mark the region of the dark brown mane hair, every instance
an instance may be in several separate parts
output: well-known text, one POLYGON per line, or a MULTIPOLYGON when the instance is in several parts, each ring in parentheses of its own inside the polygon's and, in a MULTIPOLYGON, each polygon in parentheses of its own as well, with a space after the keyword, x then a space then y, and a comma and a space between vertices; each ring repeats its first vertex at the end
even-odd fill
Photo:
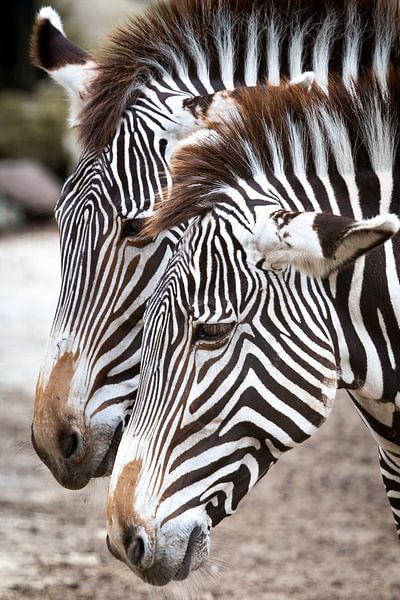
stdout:
POLYGON ((315 86, 311 93, 298 86, 241 88, 234 92, 239 112, 224 122, 210 123, 209 129, 191 136, 174 154, 171 161, 172 189, 167 200, 159 204, 154 215, 149 219, 145 233, 152 236, 197 216, 201 216, 210 211, 217 203, 224 188, 237 186, 239 179, 249 182, 255 178, 255 164, 259 174, 274 176, 273 148, 278 143, 282 156, 285 176, 296 174, 291 150, 292 142, 288 126, 291 122, 301 131, 302 145, 306 163, 307 175, 318 174, 314 159, 312 138, 317 121, 326 143, 326 153, 330 176, 338 172, 334 148, 342 141, 325 130, 324 118, 329 117, 339 120, 343 124, 346 138, 351 145, 353 166, 358 171, 372 169, 373 154, 386 156, 388 146, 393 159, 389 158, 385 169, 398 168, 400 159, 397 146, 399 138, 400 116, 400 71, 393 69, 388 81, 388 91, 382 91, 373 73, 365 75, 354 88, 354 96, 346 89, 339 77, 331 77, 328 96, 315 86), (383 132, 377 131, 383 123, 383 132))
MULTIPOLYGON (((331 40, 329 68, 333 71, 340 72, 344 48, 351 36, 350 7, 356 7, 361 31, 361 43, 360 60, 364 68, 371 63, 374 43, 387 30, 396 28, 396 38, 400 20, 397 0, 172 0, 150 8, 141 16, 132 18, 125 27, 117 29, 112 35, 108 44, 95 57, 98 65, 97 74, 88 91, 87 101, 80 117, 80 137, 85 149, 100 152, 112 138, 122 115, 127 106, 132 105, 143 87, 152 78, 160 79, 165 73, 177 78, 176 60, 187 69, 190 76, 195 78, 197 66, 193 53, 193 39, 202 50, 209 65, 210 81, 220 78, 217 39, 222 40, 226 32, 221 23, 230 23, 231 34, 236 54, 234 68, 235 86, 244 82, 243 57, 248 44, 250 21, 257 22, 258 32, 265 36, 267 25, 274 21, 281 32, 281 44, 280 73, 288 76, 288 49, 290 36, 302 27, 306 28, 307 34, 304 39, 304 62, 306 70, 310 68, 313 44, 324 22, 333 16, 336 21, 335 30, 331 40)), ((256 42, 259 47, 259 70, 260 80, 264 80, 267 74, 266 39, 259 37, 256 42)), ((393 45, 392 60, 397 60, 398 52, 393 45)))

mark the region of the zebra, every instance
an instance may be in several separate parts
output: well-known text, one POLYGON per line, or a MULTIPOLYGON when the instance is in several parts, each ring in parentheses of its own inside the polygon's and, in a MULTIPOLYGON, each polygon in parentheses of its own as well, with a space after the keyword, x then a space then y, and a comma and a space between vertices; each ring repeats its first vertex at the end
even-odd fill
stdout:
MULTIPOLYGON (((211 529, 235 511, 239 503, 282 454, 310 437, 329 416, 338 387, 347 389, 379 444, 383 474, 396 523, 400 527, 400 380, 400 288, 398 258, 400 250, 399 221, 400 148, 400 77, 396 70, 383 82, 373 74, 365 75, 350 91, 335 77, 329 83, 329 96, 314 86, 310 92, 299 87, 239 89, 222 95, 231 106, 224 116, 182 141, 171 158, 172 190, 145 227, 146 235, 155 235, 182 222, 190 222, 145 312, 140 386, 131 419, 121 441, 111 478, 107 513, 109 550, 146 581, 156 586, 184 578, 203 565, 209 553, 211 529)), ((210 99, 210 107, 220 104, 222 99, 210 99)), ((208 111, 198 103, 192 110, 208 111)))
POLYGON ((380 77, 386 73, 389 64, 398 65, 398 1, 333 0, 322 5, 316 0, 240 0, 176 0, 152 8, 115 33, 110 43, 95 58, 66 38, 60 18, 49 6, 39 11, 32 40, 32 60, 66 89, 70 98, 70 123, 78 132, 84 149, 76 169, 65 184, 54 212, 60 232, 62 281, 55 317, 37 384, 31 440, 37 453, 61 485, 73 489, 84 487, 92 477, 109 475, 122 433, 128 421, 138 386, 144 309, 186 226, 180 224, 154 238, 143 239, 140 233, 164 188, 172 185, 168 164, 173 150, 198 123, 190 110, 190 100, 242 85, 253 86, 266 80, 277 86, 285 77, 297 81, 304 71, 314 70, 316 83, 325 90, 329 71, 339 73, 348 88, 369 67, 380 77))

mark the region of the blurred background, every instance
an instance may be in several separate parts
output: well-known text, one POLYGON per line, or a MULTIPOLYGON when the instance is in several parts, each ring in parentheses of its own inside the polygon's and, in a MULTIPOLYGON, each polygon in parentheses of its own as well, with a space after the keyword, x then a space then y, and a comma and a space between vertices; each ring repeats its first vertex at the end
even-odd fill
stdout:
MULTIPOLYGON (((107 481, 94 481, 83 491, 73 492, 61 489, 38 459, 30 446, 30 428, 35 382, 55 308, 59 284, 58 235, 51 215, 63 181, 73 169, 80 150, 66 124, 67 107, 63 92, 28 63, 29 34, 38 4, 32 0, 14 0, 3 5, 0 23, 0 539, 0 599, 72 600, 77 599, 107 600, 167 598, 213 600, 399 600, 400 596, 400 551, 378 467, 376 447, 344 393, 339 395, 332 415, 314 438, 285 457, 242 503, 237 514, 223 522, 214 532, 211 562, 205 572, 194 576, 188 585, 177 585, 166 591, 151 590, 106 552, 104 506, 107 481)), ((61 14, 67 35, 90 52, 113 27, 144 7, 146 1, 122 0, 54 0, 52 4, 61 14)))
MULTIPOLYGON (((0 232, 8 232, 23 226, 27 219, 31 221, 42 221, 51 217, 54 201, 58 196, 60 185, 72 168, 79 154, 73 133, 68 131, 66 122, 67 106, 63 92, 55 85, 51 83, 45 74, 32 67, 29 62, 29 41, 35 13, 44 4, 33 0, 14 0, 5 5, 0 27, 0 232)), ((114 25, 123 23, 127 16, 142 9, 147 0, 93 0, 86 2, 75 0, 54 0, 52 5, 61 15, 67 36, 89 51, 95 48, 106 32, 111 30, 114 25)))

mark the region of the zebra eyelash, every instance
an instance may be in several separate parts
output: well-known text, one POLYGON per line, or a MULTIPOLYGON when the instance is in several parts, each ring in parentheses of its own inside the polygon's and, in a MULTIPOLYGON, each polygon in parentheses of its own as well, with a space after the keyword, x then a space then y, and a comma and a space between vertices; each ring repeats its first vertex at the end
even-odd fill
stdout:
POLYGON ((196 347, 210 349, 218 348, 226 342, 235 326, 235 323, 202 323, 195 326, 193 333, 193 342, 196 347))
POLYGON ((123 220, 121 230, 121 237, 123 238, 136 237, 140 236, 145 226, 147 219, 143 218, 137 218, 135 219, 129 219, 123 220))

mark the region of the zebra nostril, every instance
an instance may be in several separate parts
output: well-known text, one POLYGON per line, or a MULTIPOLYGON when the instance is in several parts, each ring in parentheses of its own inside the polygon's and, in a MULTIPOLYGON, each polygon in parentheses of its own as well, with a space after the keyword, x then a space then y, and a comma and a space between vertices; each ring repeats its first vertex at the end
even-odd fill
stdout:
POLYGON ((150 554, 147 535, 143 527, 139 526, 129 526, 126 531, 124 537, 124 545, 127 559, 131 565, 137 568, 143 568, 144 564, 150 562, 150 554))
POLYGON ((61 453, 64 459, 69 459, 73 457, 77 452, 81 445, 81 441, 80 436, 75 430, 74 432, 61 434, 59 438, 59 445, 61 453))
POLYGON ((146 550, 146 544, 141 536, 136 536, 132 541, 130 545, 127 550, 127 557, 130 563, 137 568, 140 568, 143 564, 145 560, 146 550))

